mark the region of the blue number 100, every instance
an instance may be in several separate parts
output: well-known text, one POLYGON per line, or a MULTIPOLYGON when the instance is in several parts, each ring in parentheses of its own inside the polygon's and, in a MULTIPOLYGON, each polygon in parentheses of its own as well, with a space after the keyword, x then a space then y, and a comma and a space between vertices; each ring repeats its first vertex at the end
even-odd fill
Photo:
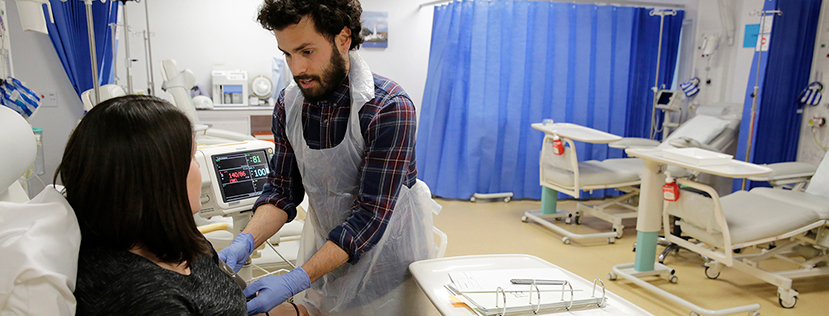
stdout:
POLYGON ((267 175, 267 173, 266 169, 258 169, 254 170, 255 177, 262 177, 266 175, 267 175))

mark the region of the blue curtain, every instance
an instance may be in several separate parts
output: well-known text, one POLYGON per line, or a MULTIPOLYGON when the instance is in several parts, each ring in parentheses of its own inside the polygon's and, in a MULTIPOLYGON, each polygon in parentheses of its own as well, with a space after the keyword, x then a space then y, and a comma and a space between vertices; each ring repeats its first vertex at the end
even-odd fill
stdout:
MULTIPOLYGON (((436 7, 434 13, 428 71, 418 131, 417 152, 419 178, 429 184, 434 195, 450 198, 467 198, 474 193, 513 192, 516 198, 540 198, 539 173, 539 154, 543 134, 529 126, 546 118, 588 126, 618 135, 646 137, 648 132, 659 24, 659 16, 650 17, 644 8, 618 7, 530 1, 493 1, 459 1, 436 7)), ((683 13, 667 18, 663 52, 661 82, 671 82, 674 65, 683 13)), ((606 146, 577 143, 578 155, 585 160, 623 157, 623 152, 606 146)))
MULTIPOLYGON (((764 10, 779 10, 783 12, 782 16, 774 15, 768 51, 763 52, 760 69, 759 92, 751 153, 748 161, 759 164, 796 161, 802 117, 799 113, 798 95, 808 84, 821 4, 821 0, 785 1, 775 0, 765 2, 764 10)), ((752 102, 752 95, 756 77, 756 66, 759 52, 755 52, 745 97, 739 141, 735 159, 744 160, 748 143, 752 102)), ((749 181, 746 189, 757 186, 767 186, 766 182, 753 183, 749 181)), ((741 190, 742 180, 735 180, 733 190, 741 190)))
MULTIPOLYGON (((54 17, 53 24, 44 3, 44 8, 49 36, 68 77, 79 97, 82 92, 93 88, 93 80, 87 27, 86 8, 83 1, 70 1, 50 0, 54 17)), ((92 10, 97 59, 98 78, 100 85, 112 83, 114 74, 113 63, 113 41, 110 23, 117 23, 118 12, 120 1, 108 1, 104 3, 93 1, 92 10)))

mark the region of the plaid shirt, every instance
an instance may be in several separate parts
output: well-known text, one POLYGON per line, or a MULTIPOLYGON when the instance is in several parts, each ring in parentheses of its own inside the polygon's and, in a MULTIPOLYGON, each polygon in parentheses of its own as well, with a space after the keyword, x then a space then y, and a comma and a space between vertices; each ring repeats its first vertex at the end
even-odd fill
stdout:
MULTIPOLYGON (((374 74, 375 98, 366 103, 359 112, 361 133, 365 141, 365 149, 359 169, 361 183, 355 200, 345 221, 330 232, 327 237, 348 253, 350 263, 357 263, 362 253, 369 251, 381 239, 392 214, 402 184, 410 188, 415 184, 417 173, 415 159, 416 113, 412 101, 399 85, 387 78, 374 74)), ((289 222, 295 218, 297 205, 303 200, 304 189, 293 149, 286 136, 284 90, 275 104, 272 129, 275 140, 275 152, 270 164, 271 170, 264 191, 255 204, 253 209, 267 202, 287 212, 289 222)), ((302 109, 302 121, 305 140, 312 149, 332 148, 343 140, 349 120, 351 102, 349 81, 345 80, 329 99, 314 103, 304 102, 302 109)))

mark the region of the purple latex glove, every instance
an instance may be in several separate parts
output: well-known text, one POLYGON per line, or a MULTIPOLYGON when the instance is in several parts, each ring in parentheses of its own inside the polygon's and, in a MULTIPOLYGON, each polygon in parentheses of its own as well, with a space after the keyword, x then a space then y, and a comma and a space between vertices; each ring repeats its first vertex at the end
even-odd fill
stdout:
POLYGON ((240 233, 229 246, 218 252, 219 259, 227 264, 235 272, 239 271, 245 263, 247 259, 252 253, 255 247, 254 244, 254 237, 249 233, 240 233))
POLYGON ((255 298, 247 302, 247 308, 249 315, 252 315, 269 311, 278 305, 284 302, 291 297, 310 287, 310 279, 306 271, 299 267, 285 274, 269 276, 258 280, 247 286, 244 290, 244 295, 247 297, 257 294, 255 298))

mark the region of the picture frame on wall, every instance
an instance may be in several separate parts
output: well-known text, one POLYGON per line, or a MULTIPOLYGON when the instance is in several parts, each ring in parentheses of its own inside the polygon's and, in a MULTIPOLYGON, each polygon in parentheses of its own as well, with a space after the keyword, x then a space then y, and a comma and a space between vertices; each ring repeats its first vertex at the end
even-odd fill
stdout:
POLYGON ((364 40, 363 47, 386 48, 388 47, 388 12, 382 11, 364 11, 362 17, 363 18, 361 35, 363 36, 364 40))

